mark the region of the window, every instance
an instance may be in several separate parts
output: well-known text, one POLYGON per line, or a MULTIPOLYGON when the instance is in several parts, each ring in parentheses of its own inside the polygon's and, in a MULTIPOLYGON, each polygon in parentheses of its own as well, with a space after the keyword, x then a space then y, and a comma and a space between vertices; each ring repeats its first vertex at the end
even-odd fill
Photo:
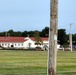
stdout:
POLYGON ((4 46, 4 44, 1 45, 4 46))
POLYGON ((18 42, 18 46, 20 46, 20 44, 18 42))
POLYGON ((15 45, 16 47, 16 44, 15 45))
POLYGON ((24 45, 22 44, 21 44, 22 46, 24 45))

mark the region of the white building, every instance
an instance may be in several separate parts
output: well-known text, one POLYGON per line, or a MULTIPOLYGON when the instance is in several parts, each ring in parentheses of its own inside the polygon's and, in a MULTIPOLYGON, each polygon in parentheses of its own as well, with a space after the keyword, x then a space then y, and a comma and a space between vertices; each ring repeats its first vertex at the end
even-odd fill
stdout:
MULTIPOLYGON (((45 45, 48 46, 49 46, 49 43, 48 38, 42 37, 44 38, 41 38, 43 42, 43 45, 36 45, 35 42, 34 37, 0 37, 0 46, 6 48, 22 48, 26 49, 30 48, 34 48, 38 46, 42 47, 42 49, 45 45)), ((57 48, 61 47, 59 46, 61 45, 57 45, 57 48)))

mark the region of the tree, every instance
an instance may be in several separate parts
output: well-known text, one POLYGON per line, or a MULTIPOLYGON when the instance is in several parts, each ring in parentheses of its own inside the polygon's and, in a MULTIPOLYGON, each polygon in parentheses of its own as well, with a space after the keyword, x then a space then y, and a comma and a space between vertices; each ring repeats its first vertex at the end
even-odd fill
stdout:
POLYGON ((0 32, 0 36, 6 36, 6 32, 0 32))
POLYGON ((23 37, 27 37, 28 36, 27 31, 24 31, 23 33, 22 31, 22 35, 23 37))
POLYGON ((34 35, 34 31, 30 31, 26 33, 31 37, 35 36, 34 35))
POLYGON ((72 37, 73 44, 76 45, 76 34, 73 34, 72 37))
POLYGON ((16 32, 14 32, 13 36, 16 36, 21 37, 22 36, 22 32, 18 31, 16 32))
POLYGON ((12 29, 7 32, 8 36, 14 36, 14 31, 12 29))
POLYGON ((64 29, 59 29, 58 32, 58 40, 60 45, 64 45, 68 43, 68 37, 66 33, 66 30, 64 29))
POLYGON ((38 31, 36 31, 38 30, 34 31, 34 36, 35 44, 38 45, 42 45, 43 43, 42 39, 41 39, 38 31))
POLYGON ((42 31, 40 35, 43 37, 48 37, 49 35, 49 27, 45 27, 42 31))

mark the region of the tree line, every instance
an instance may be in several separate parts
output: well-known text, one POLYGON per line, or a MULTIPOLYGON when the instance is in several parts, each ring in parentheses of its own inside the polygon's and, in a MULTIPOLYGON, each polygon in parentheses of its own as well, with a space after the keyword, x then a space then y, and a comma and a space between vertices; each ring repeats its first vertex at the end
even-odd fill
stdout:
POLYGON ((6 32, 7 31, 1 32, 0 31, 0 36, 9 36, 18 37, 16 36, 21 37, 28 37, 26 36, 34 37, 34 33, 37 31, 41 37, 48 37, 49 31, 49 27, 45 27, 42 31, 34 30, 36 31, 22 31, 24 32, 18 31, 14 31, 13 29, 9 30, 6 32))
MULTIPOLYGON (((26 36, 33 37, 37 37, 35 38, 40 37, 38 38, 43 37, 49 37, 49 27, 45 27, 45 28, 41 30, 43 31, 34 30, 36 31, 22 31, 24 32, 18 31, 14 31, 13 29, 9 30, 7 32, 3 31, 5 32, 0 32, 0 36, 7 36, 20 37, 28 37, 26 36)), ((70 44, 69 43, 69 34, 66 34, 66 30, 64 29, 58 29, 58 43, 62 45, 70 44)), ((76 46, 76 34, 72 34, 72 38, 73 44, 75 44, 76 46)))

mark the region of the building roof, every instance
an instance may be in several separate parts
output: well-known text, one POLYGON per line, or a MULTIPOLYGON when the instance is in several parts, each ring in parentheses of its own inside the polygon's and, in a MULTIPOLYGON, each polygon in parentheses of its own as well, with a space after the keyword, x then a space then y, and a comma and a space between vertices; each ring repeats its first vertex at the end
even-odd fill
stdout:
MULTIPOLYGON (((28 37, 0 37, 0 42, 22 42, 26 41, 26 38, 28 37)), ((48 38, 42 37, 44 38, 40 38, 44 41, 48 41, 48 38)), ((30 39, 34 41, 34 37, 29 37, 30 39)))

